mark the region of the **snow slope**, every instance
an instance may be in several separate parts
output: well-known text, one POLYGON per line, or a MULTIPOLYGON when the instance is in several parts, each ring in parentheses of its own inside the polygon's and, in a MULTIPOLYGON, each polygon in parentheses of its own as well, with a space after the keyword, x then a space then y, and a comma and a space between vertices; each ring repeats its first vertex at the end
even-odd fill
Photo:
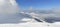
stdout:
POLYGON ((22 23, 14 24, 0 24, 0 27, 60 27, 60 22, 51 23, 43 22, 36 22, 33 18, 32 20, 30 19, 22 19, 22 21, 28 21, 26 23, 22 23))
POLYGON ((33 22, 35 23, 29 22, 28 23, 24 23, 16 24, 0 24, 0 27, 60 27, 60 24, 54 24, 56 23, 51 24, 47 23, 43 23, 39 22, 41 23, 37 22, 33 22))

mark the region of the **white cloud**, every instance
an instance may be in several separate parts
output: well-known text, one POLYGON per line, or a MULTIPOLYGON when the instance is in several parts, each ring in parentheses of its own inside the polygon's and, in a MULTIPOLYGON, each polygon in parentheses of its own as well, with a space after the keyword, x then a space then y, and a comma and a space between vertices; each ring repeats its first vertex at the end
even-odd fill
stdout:
POLYGON ((0 0, 0 6, 4 4, 5 0, 0 0))
POLYGON ((0 23, 4 23, 7 22, 5 23, 17 22, 15 21, 20 22, 17 20, 21 18, 19 17, 18 16, 19 12, 20 14, 18 5, 15 0, 0 0, 0 23))
POLYGON ((19 9, 17 4, 15 0, 0 0, 1 1, 0 4, 0 13, 4 14, 8 14, 17 13, 19 12, 19 9))
POLYGON ((48 10, 41 10, 43 11, 38 10, 36 11, 38 12, 34 11, 31 13, 28 14, 34 18, 36 18, 44 20, 47 19, 45 18, 50 19, 59 20, 60 18, 60 9, 55 9, 57 8, 46 11, 48 10))

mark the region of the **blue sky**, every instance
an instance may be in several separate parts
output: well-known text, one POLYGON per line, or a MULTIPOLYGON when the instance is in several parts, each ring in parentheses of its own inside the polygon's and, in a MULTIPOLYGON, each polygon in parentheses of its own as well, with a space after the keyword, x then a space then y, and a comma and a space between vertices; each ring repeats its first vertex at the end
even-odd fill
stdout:
POLYGON ((34 9, 48 9, 55 8, 59 8, 60 6, 60 0, 17 0, 17 2, 20 6, 21 9, 28 9, 31 5, 33 8, 34 9))

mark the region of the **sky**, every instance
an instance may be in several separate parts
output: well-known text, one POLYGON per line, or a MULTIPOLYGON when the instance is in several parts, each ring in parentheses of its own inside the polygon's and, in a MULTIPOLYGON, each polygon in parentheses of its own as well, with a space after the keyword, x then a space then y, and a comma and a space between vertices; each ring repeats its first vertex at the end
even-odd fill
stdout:
POLYGON ((21 9, 28 9, 31 5, 33 9, 48 9, 55 8, 59 8, 60 6, 60 0, 16 0, 18 4, 19 4, 21 9))
MULTIPOLYGON (((57 21, 59 20, 60 21, 60 9, 57 9, 57 7, 59 7, 60 6, 60 4, 59 4, 60 2, 57 0, 54 1, 53 0, 17 0, 17 3, 15 2, 15 0, 0 0, 1 2, 0 2, 0 25, 1 23, 20 23, 20 22, 22 19, 27 18, 28 19, 28 18, 32 18, 32 19, 38 17, 38 19, 41 18, 44 20, 45 18, 53 18, 54 21, 56 19, 57 21), (20 6, 21 9, 27 9, 28 7, 29 9, 35 8, 35 9, 38 9, 38 10, 32 10, 31 12, 30 10, 27 11, 24 11, 22 10, 21 12, 18 6, 20 6), (48 8, 56 8, 56 9, 52 9, 52 10, 46 10, 46 9, 48 9, 48 8), (45 10, 39 10, 39 9, 43 9, 44 8, 45 10), (18 3, 19 5, 16 5, 18 3), (26 13, 28 13, 27 15, 26 13), (29 7, 30 7, 30 8, 29 7), (43 18, 44 18, 44 19, 43 18)), ((25 21, 24 22, 25 22, 25 21)))

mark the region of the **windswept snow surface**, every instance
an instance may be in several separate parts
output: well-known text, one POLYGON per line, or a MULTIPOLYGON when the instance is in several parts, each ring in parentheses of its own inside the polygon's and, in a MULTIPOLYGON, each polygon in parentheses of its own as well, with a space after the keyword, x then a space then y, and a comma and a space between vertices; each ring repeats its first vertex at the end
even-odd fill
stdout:
POLYGON ((60 24, 56 24, 58 23, 54 24, 56 23, 50 24, 51 23, 46 23, 34 22, 35 23, 31 22, 26 22, 28 23, 24 23, 16 24, 0 24, 0 27, 60 27, 60 24))
MULTIPOLYGON (((12 24, 0 24, 0 27, 60 27, 60 22, 51 23, 43 22, 33 22, 36 20, 32 19, 32 21, 25 20, 27 21, 29 22, 24 23, 12 24)), ((22 20, 24 21, 25 19, 22 20)), ((30 20, 30 19, 29 18, 29 20, 30 20)))
POLYGON ((15 24, 0 24, 0 27, 47 27, 49 26, 45 23, 36 23, 38 22, 34 23, 28 22, 29 23, 25 23, 15 24))

